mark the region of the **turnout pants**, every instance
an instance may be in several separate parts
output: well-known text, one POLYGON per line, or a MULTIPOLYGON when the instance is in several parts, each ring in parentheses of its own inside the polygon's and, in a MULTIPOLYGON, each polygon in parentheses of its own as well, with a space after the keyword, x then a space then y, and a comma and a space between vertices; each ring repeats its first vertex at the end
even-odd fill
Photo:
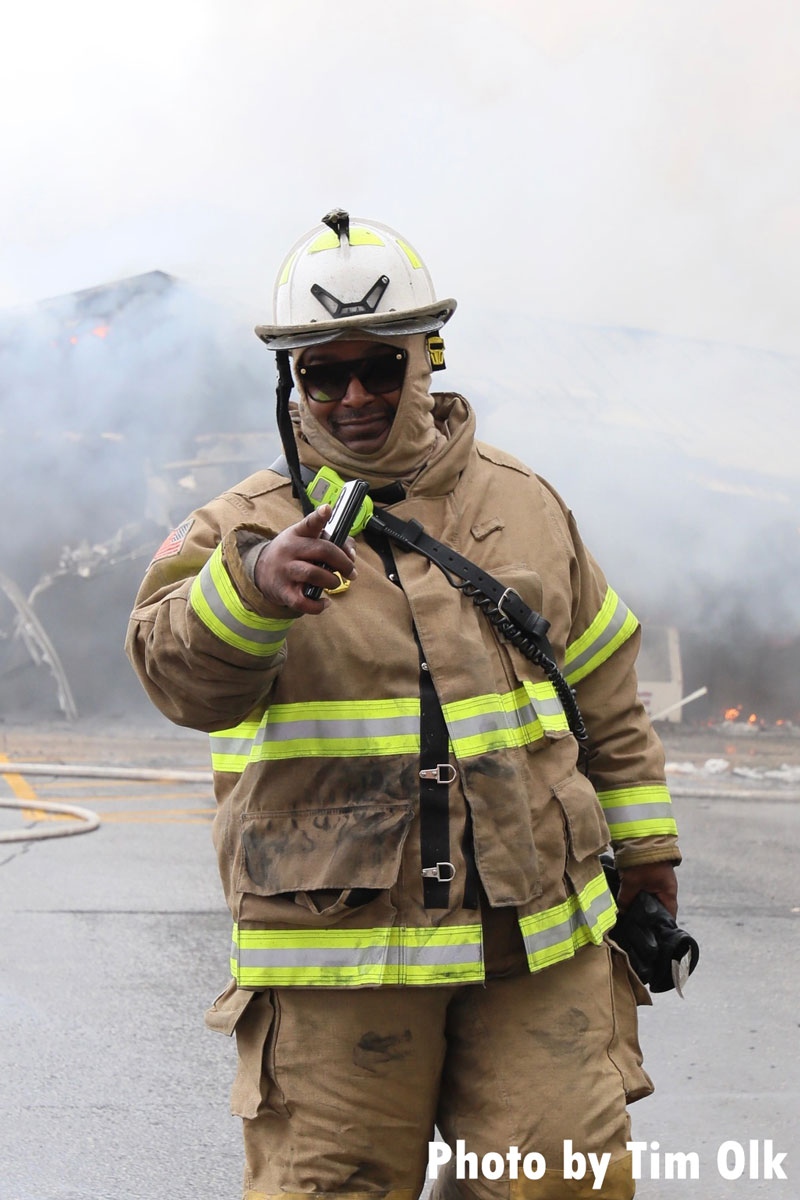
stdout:
MULTIPOLYGON (((633 1197, 626 1102, 651 1093, 652 1085, 642 1067, 636 1029, 636 1004, 650 1000, 614 946, 586 946, 573 958, 532 976, 527 970, 507 911, 488 913, 487 943, 494 948, 485 985, 360 989, 280 988, 254 993, 230 986, 206 1016, 210 1027, 236 1034, 240 1061, 232 1096, 232 1111, 244 1119, 245 1200, 286 1200, 297 1195, 359 1200, 364 1196, 416 1200, 426 1181, 429 1159, 440 1164, 431 1199, 554 1200, 583 1197, 629 1200, 633 1197), (581 1154, 610 1155, 600 1189, 590 1165, 582 1178, 565 1178, 565 1144, 581 1154), (431 1148, 435 1124, 452 1151, 431 1148), (534 1151, 544 1159, 544 1170, 537 1158, 512 1164, 514 1146, 523 1158, 534 1151)), ((577 1175, 581 1159, 570 1160, 571 1174, 577 1175)))

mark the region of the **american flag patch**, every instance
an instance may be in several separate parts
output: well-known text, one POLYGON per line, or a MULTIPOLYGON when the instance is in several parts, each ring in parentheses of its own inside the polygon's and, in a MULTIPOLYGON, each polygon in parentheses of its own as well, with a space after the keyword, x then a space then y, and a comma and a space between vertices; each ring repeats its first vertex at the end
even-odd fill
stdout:
POLYGON ((156 552, 151 561, 150 566, 155 562, 178 555, 194 522, 194 518, 189 518, 173 530, 167 537, 156 552))

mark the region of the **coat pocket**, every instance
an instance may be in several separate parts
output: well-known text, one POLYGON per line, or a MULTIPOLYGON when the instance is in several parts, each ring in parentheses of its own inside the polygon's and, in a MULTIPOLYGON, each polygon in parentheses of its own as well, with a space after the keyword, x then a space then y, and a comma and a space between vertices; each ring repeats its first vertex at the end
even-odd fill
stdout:
POLYGON ((265 897, 289 893, 312 894, 307 907, 316 912, 328 911, 337 901, 334 893, 365 889, 375 891, 391 889, 398 877, 403 848, 414 813, 411 804, 371 804, 243 814, 237 889, 265 897))
POLYGON ((279 1024, 279 1009, 275 993, 270 990, 258 992, 240 988, 232 981, 205 1014, 205 1023, 211 1030, 237 1036, 238 1065, 231 1095, 231 1113, 244 1118, 254 1118, 268 1111, 278 1115, 289 1115, 283 1095, 276 1079, 274 1057, 279 1024))
POLYGON ((594 789, 588 779, 575 770, 567 778, 552 786, 552 790, 564 814, 570 856, 579 863, 589 857, 599 853, 610 843, 610 832, 594 789))

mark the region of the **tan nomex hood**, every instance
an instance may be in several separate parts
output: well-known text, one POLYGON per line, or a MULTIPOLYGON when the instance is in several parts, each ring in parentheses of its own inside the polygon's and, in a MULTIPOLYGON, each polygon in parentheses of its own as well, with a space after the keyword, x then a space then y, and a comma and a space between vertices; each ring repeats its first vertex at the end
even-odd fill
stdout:
POLYGON ((457 438, 464 449, 463 455, 453 455, 454 446, 449 447, 447 475, 454 475, 448 487, 442 479, 443 491, 449 491, 464 465, 474 434, 474 417, 466 401, 450 393, 434 394, 430 392, 431 371, 427 352, 425 335, 416 334, 382 339, 372 338, 360 331, 358 340, 376 340, 404 349, 408 355, 406 375, 394 422, 384 445, 372 454, 359 454, 350 450, 327 430, 311 413, 297 369, 303 350, 296 350, 293 355, 297 381, 298 401, 292 413, 300 460, 307 467, 332 466, 344 476, 362 478, 376 488, 398 480, 410 485, 422 472, 440 459, 449 442, 457 438))

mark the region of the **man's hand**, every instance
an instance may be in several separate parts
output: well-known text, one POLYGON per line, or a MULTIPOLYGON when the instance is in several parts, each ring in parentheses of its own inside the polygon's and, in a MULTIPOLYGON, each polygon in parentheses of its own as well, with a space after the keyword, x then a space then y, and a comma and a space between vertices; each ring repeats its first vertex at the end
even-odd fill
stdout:
POLYGON ((323 504, 300 521, 284 530, 267 545, 258 557, 255 570, 255 583, 264 596, 274 604, 290 608, 299 613, 320 614, 331 602, 329 597, 324 595, 318 600, 311 600, 303 595, 303 588, 308 585, 335 588, 340 582, 334 571, 340 572, 344 578, 353 579, 357 576, 354 565, 355 545, 350 538, 342 549, 319 537, 332 511, 330 505, 323 504))
POLYGON ((641 890, 654 895, 675 920, 678 911, 677 896, 677 881, 673 864, 666 862, 656 862, 631 867, 620 871, 620 885, 617 903, 621 913, 627 909, 641 890))

